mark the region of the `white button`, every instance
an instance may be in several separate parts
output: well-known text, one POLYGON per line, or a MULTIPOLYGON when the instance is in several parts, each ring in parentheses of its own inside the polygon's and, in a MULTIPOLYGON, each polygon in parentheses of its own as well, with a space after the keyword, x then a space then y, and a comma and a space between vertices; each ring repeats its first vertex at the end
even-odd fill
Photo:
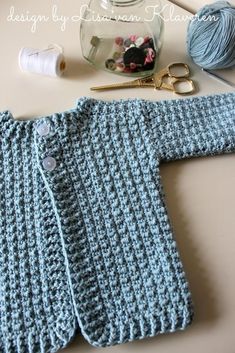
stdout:
POLYGON ((55 169, 56 165, 56 161, 53 157, 47 156, 49 157, 44 158, 42 164, 43 162, 43 166, 45 170, 51 171, 55 169))
POLYGON ((40 136, 45 136, 49 134, 50 128, 49 124, 45 122, 40 123, 37 127, 37 131, 40 136))
POLYGON ((141 46, 144 42, 144 38, 142 37, 138 37, 135 42, 135 43, 137 47, 141 46))

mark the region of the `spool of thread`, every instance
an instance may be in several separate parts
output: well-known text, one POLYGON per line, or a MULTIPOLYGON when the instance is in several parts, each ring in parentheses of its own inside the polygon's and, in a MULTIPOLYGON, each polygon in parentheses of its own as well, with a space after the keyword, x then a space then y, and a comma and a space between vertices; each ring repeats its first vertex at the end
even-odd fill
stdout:
POLYGON ((190 56, 191 56, 195 63, 205 69, 222 69, 235 66, 235 7, 225 1, 218 1, 210 5, 207 5, 198 12, 189 23, 187 37, 187 49, 190 56))
POLYGON ((31 48, 21 48, 19 55, 19 65, 22 71, 55 77, 60 77, 64 73, 66 65, 65 58, 63 54, 63 48, 55 44, 48 46, 48 48, 42 50, 31 48))

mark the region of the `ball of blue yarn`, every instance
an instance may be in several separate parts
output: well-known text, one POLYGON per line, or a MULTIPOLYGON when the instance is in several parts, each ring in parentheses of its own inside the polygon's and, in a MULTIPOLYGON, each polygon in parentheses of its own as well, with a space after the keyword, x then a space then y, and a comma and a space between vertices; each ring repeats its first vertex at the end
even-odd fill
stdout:
POLYGON ((207 5, 200 10, 191 20, 188 27, 187 40, 187 46, 188 52, 196 64, 206 69, 220 69, 235 66, 235 7, 225 1, 218 1, 210 5, 207 5))

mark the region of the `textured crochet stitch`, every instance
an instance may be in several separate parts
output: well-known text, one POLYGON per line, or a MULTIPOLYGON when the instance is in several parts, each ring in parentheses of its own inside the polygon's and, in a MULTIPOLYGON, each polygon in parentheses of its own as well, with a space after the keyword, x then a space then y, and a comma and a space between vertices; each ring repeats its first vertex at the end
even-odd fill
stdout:
POLYGON ((185 328, 192 322, 193 312, 191 296, 165 204, 159 169, 160 162, 185 158, 233 152, 235 148, 235 93, 217 95, 178 100, 154 102, 140 99, 105 101, 85 97, 78 99, 75 109, 29 121, 15 121, 9 110, 0 113, 0 351, 7 353, 38 353, 55 352, 66 345, 74 335, 78 325, 86 339, 95 346, 108 346, 185 328), (53 157, 54 167, 45 168, 46 157, 53 157), (39 133, 41 124, 46 124, 48 131, 44 134, 39 133))

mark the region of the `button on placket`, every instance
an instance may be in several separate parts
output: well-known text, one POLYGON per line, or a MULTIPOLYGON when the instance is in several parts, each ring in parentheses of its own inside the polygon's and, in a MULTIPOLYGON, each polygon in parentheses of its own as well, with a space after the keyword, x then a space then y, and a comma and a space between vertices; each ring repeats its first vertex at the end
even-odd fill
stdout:
POLYGON ((43 166, 45 170, 50 171, 54 170, 56 166, 56 162, 55 158, 51 157, 52 156, 48 156, 44 158, 42 162, 43 166))
MULTIPOLYGON (((48 171, 53 171, 56 167, 56 161, 54 157, 50 156, 46 156, 42 161, 42 165, 45 170, 48 171)), ((45 122, 40 122, 36 128, 37 133, 43 138, 47 136, 49 134, 50 130, 50 126, 48 122, 44 121, 45 122)))
POLYGON ((50 131, 50 126, 47 122, 43 122, 39 124, 36 129, 39 135, 43 137, 48 135, 50 131))

